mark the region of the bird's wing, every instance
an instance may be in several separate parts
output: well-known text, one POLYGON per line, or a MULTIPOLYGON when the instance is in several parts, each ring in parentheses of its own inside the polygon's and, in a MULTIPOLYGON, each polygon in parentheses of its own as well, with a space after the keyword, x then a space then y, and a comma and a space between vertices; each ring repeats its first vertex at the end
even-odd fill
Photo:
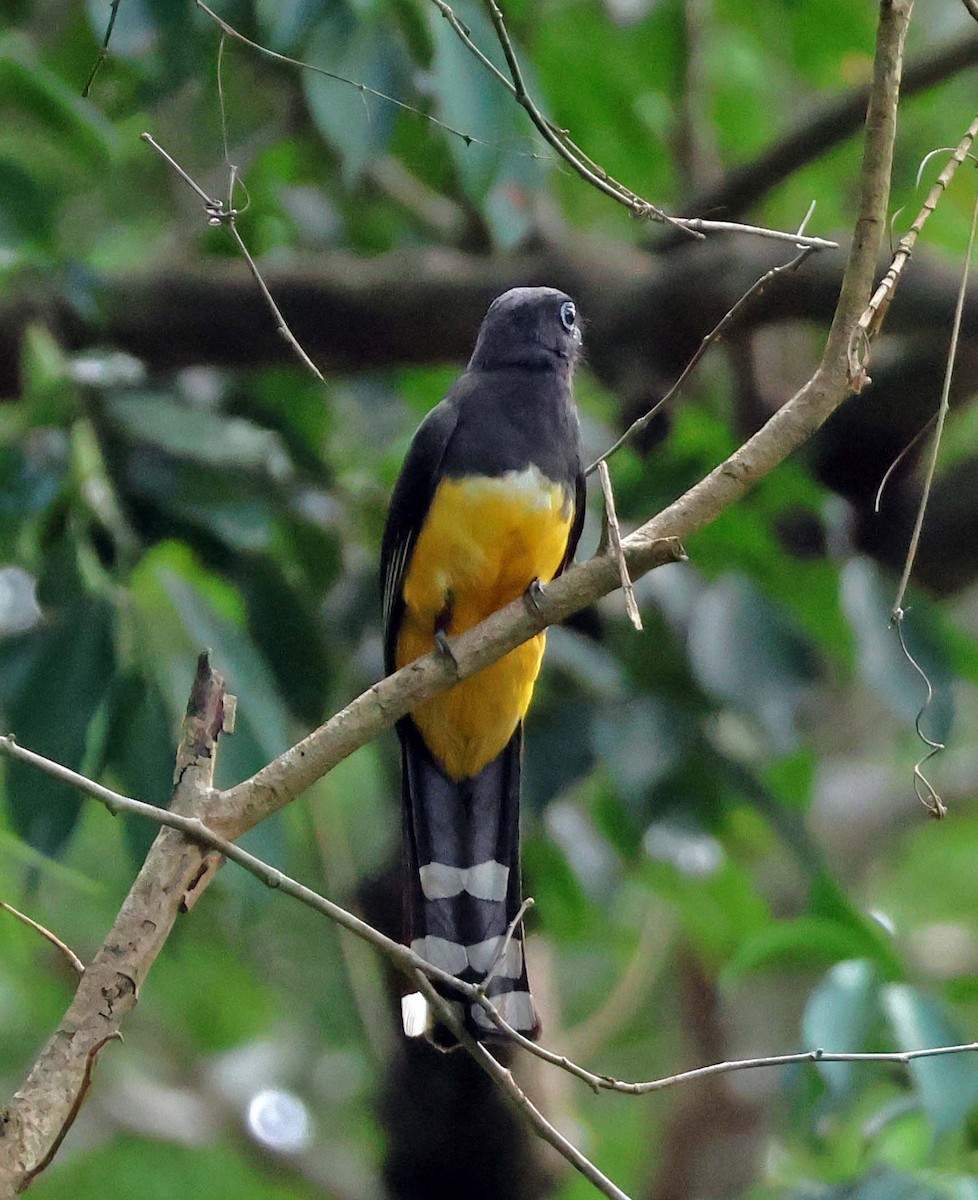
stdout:
POLYGON ((572 563, 583 528, 586 514, 586 477, 580 468, 575 478, 575 500, 574 517, 569 535, 565 554, 557 573, 559 575, 572 563))
POLYGON ((442 463, 458 420, 457 407, 450 396, 433 409, 419 427, 410 447, 392 495, 382 545, 380 574, 384 638, 385 668, 389 674, 394 671, 396 640, 403 613, 402 586, 408 570, 418 535, 423 525, 440 476, 442 463))

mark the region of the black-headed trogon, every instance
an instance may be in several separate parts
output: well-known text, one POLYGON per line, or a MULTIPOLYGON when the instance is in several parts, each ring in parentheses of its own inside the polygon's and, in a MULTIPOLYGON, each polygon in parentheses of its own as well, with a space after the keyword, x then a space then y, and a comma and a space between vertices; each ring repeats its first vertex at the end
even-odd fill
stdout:
MULTIPOLYGON (((582 343, 575 302, 553 288, 515 288, 495 299, 483 320, 468 367, 417 430, 393 493, 383 542, 381 566, 386 670, 394 671, 560 573, 573 556, 584 520, 585 492, 578 420, 572 394, 572 377, 582 343)), ((521 927, 506 944, 507 930, 520 909, 519 806, 523 722, 541 663, 546 635, 542 633, 493 664, 419 707, 398 723, 403 771, 406 942, 427 961, 476 984, 491 976, 486 994, 511 1025, 530 1038, 539 1035, 539 1022, 528 987, 521 927)), ((470 1032, 484 1039, 496 1031, 479 1004, 464 1005, 446 990, 470 1032)), ((425 1029, 435 1042, 451 1041, 445 1029, 425 1029)))

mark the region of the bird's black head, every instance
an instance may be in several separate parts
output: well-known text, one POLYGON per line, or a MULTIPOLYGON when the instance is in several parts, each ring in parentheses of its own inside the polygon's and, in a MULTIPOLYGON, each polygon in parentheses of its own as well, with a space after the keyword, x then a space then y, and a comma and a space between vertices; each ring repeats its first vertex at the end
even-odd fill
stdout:
POLYGON ((486 370, 522 366, 537 369, 573 368, 581 350, 582 336, 575 304, 564 292, 548 287, 521 287, 511 289, 493 301, 482 323, 469 365, 469 370, 486 370))

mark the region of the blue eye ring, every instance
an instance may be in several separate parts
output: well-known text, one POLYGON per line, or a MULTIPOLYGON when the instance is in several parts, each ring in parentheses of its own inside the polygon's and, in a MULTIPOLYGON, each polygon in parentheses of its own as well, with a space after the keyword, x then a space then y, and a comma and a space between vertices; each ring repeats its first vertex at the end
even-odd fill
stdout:
POLYGON ((561 304, 559 312, 561 322, 565 329, 569 332, 575 328, 576 318, 576 307, 574 303, 570 301, 566 301, 561 304))

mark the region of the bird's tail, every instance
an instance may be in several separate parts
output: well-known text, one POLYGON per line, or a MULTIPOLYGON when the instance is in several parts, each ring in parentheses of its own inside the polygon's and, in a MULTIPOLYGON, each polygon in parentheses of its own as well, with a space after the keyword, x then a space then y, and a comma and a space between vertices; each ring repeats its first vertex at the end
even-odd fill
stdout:
MULTIPOLYGON (((517 917, 522 905, 519 848, 519 800, 523 726, 519 726, 507 746, 477 776, 459 781, 451 779, 432 758, 414 724, 407 718, 399 729, 402 744, 405 839, 406 942, 425 960, 470 983, 481 984, 489 979, 485 992, 506 1022, 526 1037, 539 1036, 539 1022, 529 990, 523 950, 523 929, 517 917)), ((447 987, 438 987, 474 1036, 483 1041, 500 1033, 483 1008, 447 987)), ((429 1021, 420 996, 405 997, 404 1022, 408 1035, 423 1032, 438 1045, 454 1045, 450 1031, 429 1021)))

